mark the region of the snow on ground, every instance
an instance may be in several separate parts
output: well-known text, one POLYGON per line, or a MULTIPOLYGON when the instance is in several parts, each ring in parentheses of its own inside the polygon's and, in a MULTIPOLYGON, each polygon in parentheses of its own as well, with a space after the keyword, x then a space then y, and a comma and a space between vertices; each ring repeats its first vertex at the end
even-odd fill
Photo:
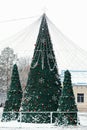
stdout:
POLYGON ((85 126, 81 126, 69 127, 71 126, 67 127, 68 126, 64 127, 64 126, 61 127, 48 124, 31 124, 23 123, 19 124, 16 122, 11 122, 9 123, 3 123, 3 125, 0 124, 0 130, 87 130, 87 127, 85 126))
MULTIPOLYGON (((27 123, 23 123, 15 121, 7 122, 0 122, 0 130, 87 130, 87 113, 78 113, 79 118, 80 122, 80 125, 78 126, 67 126, 69 127, 65 126, 61 126, 63 127, 56 126, 53 124, 39 124, 27 123)), ((3 110, 4 109, 0 108, 0 120, 1 118, 1 117, 3 110)))

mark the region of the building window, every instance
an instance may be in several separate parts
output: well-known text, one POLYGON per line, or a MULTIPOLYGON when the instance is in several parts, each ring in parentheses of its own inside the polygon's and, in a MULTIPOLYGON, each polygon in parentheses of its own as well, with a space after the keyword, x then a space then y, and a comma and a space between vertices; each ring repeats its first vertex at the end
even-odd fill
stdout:
POLYGON ((77 93, 77 102, 79 103, 83 103, 84 101, 84 93, 77 93))

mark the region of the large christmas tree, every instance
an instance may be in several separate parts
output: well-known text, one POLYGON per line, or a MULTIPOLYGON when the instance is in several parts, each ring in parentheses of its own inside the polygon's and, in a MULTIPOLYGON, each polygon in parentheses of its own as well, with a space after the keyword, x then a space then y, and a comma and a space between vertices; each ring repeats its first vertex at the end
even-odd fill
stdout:
POLYGON ((75 99, 73 91, 71 79, 71 75, 69 71, 67 71, 69 70, 65 71, 64 75, 64 79, 62 93, 59 100, 59 104, 58 113, 59 111, 58 118, 58 124, 61 125, 77 125, 78 124, 78 120, 77 113, 78 112, 76 102, 75 104, 75 99))
POLYGON ((25 112, 27 112, 22 115, 22 121, 25 122, 50 122, 50 114, 45 112, 52 111, 56 111, 58 107, 58 101, 61 94, 61 85, 59 76, 58 71, 57 65, 55 57, 51 40, 50 36, 47 22, 45 13, 43 14, 41 23, 38 36, 37 41, 35 45, 35 48, 33 57, 31 65, 27 83, 22 104, 22 111, 25 112), (36 112, 36 114, 34 113, 28 114, 28 112, 36 112), (40 112, 44 112, 43 114, 40 112), (38 113, 39 112, 41 113, 38 113))
POLYGON ((13 67, 13 69, 12 74, 10 87, 7 94, 7 100, 6 100, 4 109, 2 117, 2 121, 6 121, 15 120, 18 118, 18 113, 20 108, 22 97, 22 90, 19 77, 18 69, 16 63, 13 67))

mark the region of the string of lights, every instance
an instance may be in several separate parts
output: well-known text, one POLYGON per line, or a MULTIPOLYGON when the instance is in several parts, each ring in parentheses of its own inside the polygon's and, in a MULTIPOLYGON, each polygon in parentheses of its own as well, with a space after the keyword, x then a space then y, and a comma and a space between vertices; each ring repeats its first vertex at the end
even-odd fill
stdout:
POLYGON ((14 22, 19 22, 25 20, 36 18, 41 16, 40 15, 36 15, 36 16, 24 17, 18 18, 8 19, 4 20, 0 20, 0 24, 1 23, 14 22))

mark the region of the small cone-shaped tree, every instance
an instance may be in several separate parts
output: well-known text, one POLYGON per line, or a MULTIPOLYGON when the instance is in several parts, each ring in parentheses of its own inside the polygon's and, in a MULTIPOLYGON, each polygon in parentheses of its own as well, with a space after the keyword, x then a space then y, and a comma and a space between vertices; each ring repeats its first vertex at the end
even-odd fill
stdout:
POLYGON ((78 123, 77 110, 78 112, 77 107, 77 106, 75 102, 75 99, 73 91, 71 79, 71 75, 69 71, 67 71, 69 70, 65 71, 64 75, 64 79, 62 93, 59 100, 59 104, 58 113, 59 111, 58 120, 58 124, 61 125, 77 125, 78 123))
POLYGON ((16 63, 13 67, 13 69, 12 74, 10 87, 7 94, 7 100, 6 100, 4 109, 2 117, 2 121, 6 121, 15 120, 17 119, 19 110, 20 108, 22 97, 22 90, 19 77, 18 69, 16 63))
POLYGON ((23 112, 27 112, 22 115, 22 121, 25 122, 50 122, 50 113, 44 113, 50 111, 56 111, 58 107, 58 103, 59 97, 61 94, 61 85, 59 75, 58 73, 56 61, 54 53, 53 48, 51 41, 50 36, 46 19, 46 15, 44 14, 42 18, 42 19, 41 23, 37 40, 35 47, 34 53, 31 65, 30 70, 28 77, 28 81, 25 89, 24 96, 22 104, 22 110, 23 112), (28 112, 36 112, 36 114, 34 113, 28 114, 28 112), (40 112, 45 112, 43 113, 43 114, 40 112), (39 112, 41 113, 38 113, 39 112))

